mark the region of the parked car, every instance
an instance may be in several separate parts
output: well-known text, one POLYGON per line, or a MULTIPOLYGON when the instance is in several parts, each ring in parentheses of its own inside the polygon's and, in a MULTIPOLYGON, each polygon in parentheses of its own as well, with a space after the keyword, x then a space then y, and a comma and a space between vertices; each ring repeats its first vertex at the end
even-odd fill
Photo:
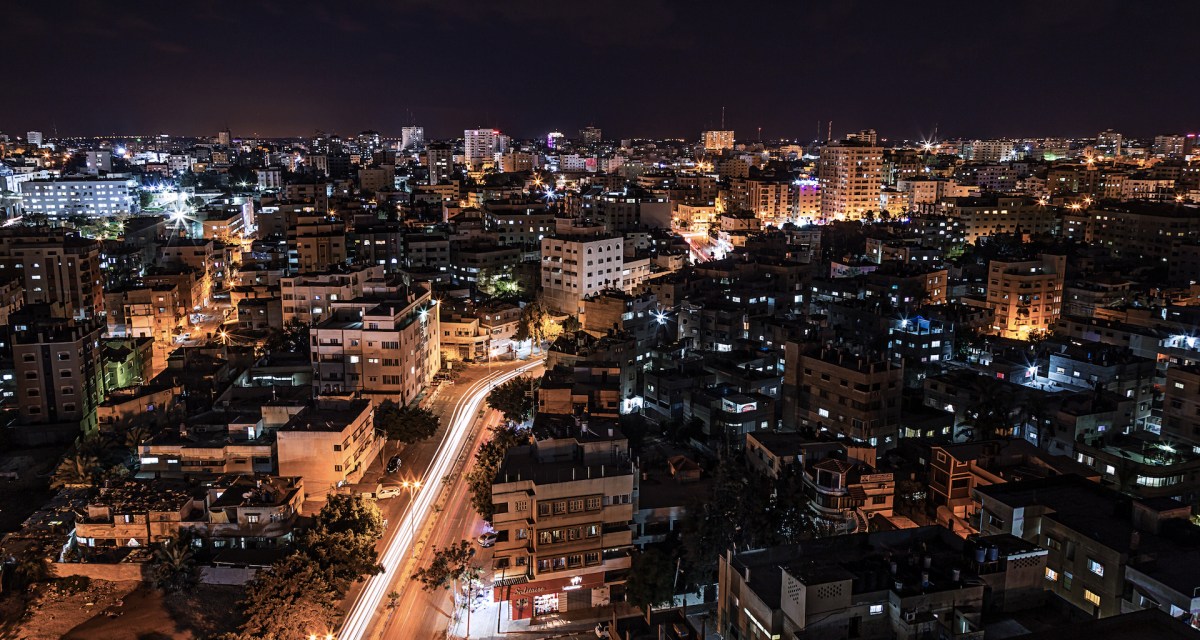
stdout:
POLYGON ((401 487, 390 486, 381 488, 376 494, 376 499, 386 499, 398 497, 401 492, 401 487))
POLYGON ((394 473, 400 469, 402 462, 400 455, 393 455, 389 460, 386 467, 386 473, 394 473))
POLYGON ((478 537, 477 541, 480 546, 485 548, 493 546, 496 542, 498 536, 493 532, 485 532, 478 537))

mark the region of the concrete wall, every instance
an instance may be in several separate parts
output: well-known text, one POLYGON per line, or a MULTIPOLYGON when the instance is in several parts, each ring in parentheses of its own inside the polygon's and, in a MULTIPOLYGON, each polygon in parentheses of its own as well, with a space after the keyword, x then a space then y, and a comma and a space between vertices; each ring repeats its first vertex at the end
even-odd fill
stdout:
MULTIPOLYGON (((149 579, 150 564, 144 563, 118 563, 114 564, 98 563, 52 563, 52 572, 56 577, 82 576, 94 579, 112 581, 144 581, 149 579)), ((201 582, 207 584, 238 585, 246 583, 256 575, 257 568, 211 567, 201 567, 201 582)))

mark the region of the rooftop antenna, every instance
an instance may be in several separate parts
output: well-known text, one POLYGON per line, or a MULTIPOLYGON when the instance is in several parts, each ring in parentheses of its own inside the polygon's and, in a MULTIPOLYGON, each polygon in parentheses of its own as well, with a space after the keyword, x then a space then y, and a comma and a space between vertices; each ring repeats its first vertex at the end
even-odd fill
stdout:
POLYGON ((724 131, 725 129, 725 108, 726 107, 722 106, 721 115, 721 130, 724 131))
POLYGON ((827 136, 826 141, 828 142, 832 141, 832 121, 831 119, 828 123, 827 136))

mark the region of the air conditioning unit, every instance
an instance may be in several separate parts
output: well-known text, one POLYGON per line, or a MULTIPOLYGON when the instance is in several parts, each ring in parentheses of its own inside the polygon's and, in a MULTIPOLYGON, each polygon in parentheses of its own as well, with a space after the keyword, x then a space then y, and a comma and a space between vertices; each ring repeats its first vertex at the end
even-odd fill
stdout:
POLYGON ((910 623, 915 621, 917 617, 917 610, 906 610, 902 612, 902 616, 905 622, 909 622, 910 623))

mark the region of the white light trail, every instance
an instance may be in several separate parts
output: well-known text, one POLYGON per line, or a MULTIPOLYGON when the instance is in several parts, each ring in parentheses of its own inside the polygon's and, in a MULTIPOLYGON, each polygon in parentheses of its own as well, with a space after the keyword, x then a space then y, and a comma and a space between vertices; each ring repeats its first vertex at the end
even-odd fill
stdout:
POLYGON ((394 574, 411 548, 414 536, 418 536, 438 494, 443 488, 442 478, 450 473, 475 420, 480 406, 493 386, 517 377, 540 365, 540 361, 531 363, 511 371, 491 374, 472 384, 457 404, 451 416, 447 432, 435 455, 421 480, 423 484, 409 505, 401 522, 391 527, 392 536, 381 556, 380 564, 385 568, 382 572, 369 578, 350 609, 338 636, 339 640, 362 640, 394 578, 394 574))

